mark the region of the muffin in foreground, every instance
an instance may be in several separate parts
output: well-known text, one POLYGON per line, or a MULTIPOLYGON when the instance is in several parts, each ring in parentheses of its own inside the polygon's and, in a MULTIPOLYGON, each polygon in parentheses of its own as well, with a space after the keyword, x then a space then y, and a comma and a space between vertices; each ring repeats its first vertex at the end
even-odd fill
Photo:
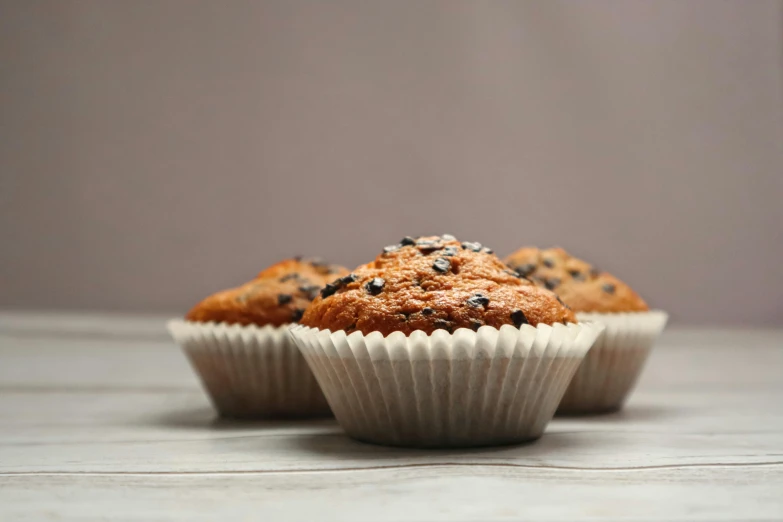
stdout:
POLYGON ((641 373, 652 346, 666 324, 667 314, 661 311, 650 311, 645 301, 626 284, 610 274, 600 271, 586 262, 571 256, 562 248, 542 249, 525 247, 510 255, 506 260, 509 267, 539 286, 555 291, 565 303, 575 311, 580 321, 594 321, 605 325, 605 329, 578 369, 557 410, 560 414, 582 414, 608 412, 620 409, 629 396, 641 373))
POLYGON ((461 243, 448 234, 441 237, 404 238, 399 244, 386 247, 376 260, 327 285, 305 313, 300 325, 292 327, 292 334, 315 375, 339 423, 352 438, 387 445, 421 447, 461 447, 517 443, 538 438, 542 434, 578 364, 601 330, 601 326, 575 324, 574 314, 552 293, 516 276, 488 249, 476 243, 461 243))
POLYGON ((329 407, 306 363, 290 337, 288 327, 301 319, 305 309, 328 281, 347 273, 346 269, 317 260, 289 259, 276 264, 263 271, 253 280, 239 287, 219 292, 203 300, 188 313, 185 320, 169 321, 169 331, 185 352, 215 407, 222 416, 236 418, 294 417, 330 415, 329 407))

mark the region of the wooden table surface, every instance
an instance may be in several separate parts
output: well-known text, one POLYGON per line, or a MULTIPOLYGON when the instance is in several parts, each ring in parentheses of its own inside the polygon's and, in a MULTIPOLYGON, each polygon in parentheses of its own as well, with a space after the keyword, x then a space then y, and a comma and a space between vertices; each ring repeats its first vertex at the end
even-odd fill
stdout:
POLYGON ((383 520, 435 521, 440 520, 783 520, 783 330, 667 330, 653 353, 638 389, 623 412, 590 418, 555 418, 542 439, 529 445, 461 451, 415 451, 372 446, 347 439, 333 420, 241 423, 216 420, 185 359, 165 332, 163 318, 11 314, 0 314, 0 520, 383 520))

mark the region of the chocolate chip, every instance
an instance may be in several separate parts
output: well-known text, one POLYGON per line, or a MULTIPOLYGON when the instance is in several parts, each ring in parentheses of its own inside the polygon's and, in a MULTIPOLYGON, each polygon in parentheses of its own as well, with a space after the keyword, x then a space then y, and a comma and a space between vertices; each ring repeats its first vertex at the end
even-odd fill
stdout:
POLYGON ((443 319, 436 319, 433 323, 434 330, 435 329, 442 329, 446 330, 450 333, 452 333, 453 329, 453 328, 452 324, 448 321, 443 319))
POLYGON ((528 321, 524 313, 520 310, 514 310, 510 315, 510 317, 516 327, 518 328, 525 324, 528 324, 528 321))
POLYGON ((443 234, 440 238, 444 241, 456 241, 456 239, 453 235, 449 234, 443 234))
POLYGON ((288 303, 292 300, 292 295, 288 294, 278 294, 277 298, 278 302, 278 305, 284 305, 288 303))
POLYGON ((468 306, 474 307, 476 308, 480 307, 484 307, 488 305, 490 301, 489 298, 480 293, 477 293, 469 298, 466 302, 468 306))
POLYGON ((416 240, 410 236, 406 236, 400 241, 400 245, 403 246, 412 246, 416 244, 416 240))
POLYGON ((299 290, 306 295, 308 299, 312 301, 319 294, 320 290, 320 286, 310 285, 299 286, 299 290))
POLYGON ((596 267, 592 267, 590 270, 590 276, 596 278, 594 277, 598 277, 601 273, 601 271, 600 269, 596 267))
POLYGON ((451 262, 447 259, 442 257, 438 257, 435 261, 432 266, 434 270, 441 273, 445 273, 449 271, 451 267, 451 262))
POLYGON ((313 258, 309 260, 309 262, 313 267, 326 267, 330 264, 328 262, 321 258, 313 258))
POLYGON ((444 248, 442 255, 450 257, 457 255, 458 251, 456 247, 450 246, 444 248))
POLYGON ((286 275, 279 279, 279 282, 285 282, 290 280, 297 279, 300 275, 296 273, 292 273, 286 275))
POLYGON ((561 282, 559 278, 551 278, 544 281, 544 283, 545 287, 550 290, 553 290, 559 286, 561 282))
POLYGON ((525 277, 529 275, 537 269, 536 265, 528 263, 528 264, 519 265, 513 268, 523 277, 525 277))
POLYGON ((350 283, 355 282, 359 278, 354 274, 352 273, 337 279, 332 282, 333 283, 327 284, 321 291, 322 299, 334 294, 338 290, 344 286, 350 283))
POLYGON ((296 261, 299 262, 301 262, 302 261, 303 257, 302 255, 297 255, 292 258, 296 261))
POLYGON ((483 246, 479 243, 471 242, 462 242, 461 245, 463 249, 470 250, 474 252, 480 252, 483 246))
POLYGON ((386 281, 382 278, 374 278, 365 284, 365 288, 368 293, 372 295, 378 295, 382 291, 386 281))
POLYGON ((430 316, 430 315, 434 314, 434 309, 433 309, 429 307, 426 307, 422 309, 421 313, 426 316, 430 316))
POLYGON ((346 331, 354 330, 356 327, 356 323, 354 323, 345 328, 346 331))
POLYGON ((584 274, 580 271, 578 270, 572 269, 568 271, 572 278, 576 280, 584 280, 585 278, 584 274))
POLYGON ((301 319, 303 315, 305 310, 303 309, 295 309, 292 313, 292 314, 291 318, 292 322, 297 322, 301 319))
POLYGON ((338 279, 339 283, 342 285, 346 285, 350 283, 354 282, 358 280, 358 278, 355 274, 351 273, 338 279))
POLYGON ((549 268, 553 268, 555 265, 555 261, 551 259, 547 258, 544 258, 542 262, 545 266, 549 268))
POLYGON ((482 323, 478 321, 471 321, 470 325, 472 329, 472 330, 477 331, 482 325, 482 323))
POLYGON ((484 247, 481 251, 487 254, 493 254, 494 252, 493 250, 487 247, 484 247))
POLYGON ((435 251, 440 250, 444 248, 443 244, 436 240, 418 240, 416 243, 416 247, 425 255, 435 251))
POLYGON ((607 293, 610 294, 614 294, 616 288, 614 284, 608 283, 607 283, 602 286, 602 290, 607 293))
POLYGON ((396 244, 398 245, 390 245, 383 248, 384 253, 386 254, 391 253, 400 249, 402 245, 396 244))
POLYGON ((514 270, 503 270, 504 273, 513 277, 520 278, 522 277, 521 274, 514 270))
POLYGON ((322 298, 326 298, 336 293, 339 288, 339 286, 332 284, 328 284, 323 288, 321 289, 320 294, 322 298))

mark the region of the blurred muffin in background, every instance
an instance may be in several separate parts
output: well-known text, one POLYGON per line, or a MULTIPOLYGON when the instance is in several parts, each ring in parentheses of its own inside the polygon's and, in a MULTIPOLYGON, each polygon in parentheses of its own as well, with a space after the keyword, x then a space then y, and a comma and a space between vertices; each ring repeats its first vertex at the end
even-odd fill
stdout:
POLYGON ((184 319, 169 322, 169 331, 185 352, 215 407, 222 416, 237 418, 291 417, 329 415, 329 409, 325 399, 304 360, 290 337, 288 327, 301 319, 306 308, 328 282, 347 273, 345 268, 316 259, 304 260, 296 258, 282 261, 262 271, 252 280, 236 288, 225 290, 207 297, 190 310, 184 319))
POLYGON ((636 383, 653 344, 665 326, 668 316, 663 311, 650 311, 645 301, 629 286, 609 273, 599 270, 587 262, 572 256, 561 248, 540 249, 533 247, 523 247, 504 259, 510 268, 537 285, 554 291, 576 314, 579 321, 590 321, 603 323, 606 328, 588 354, 576 373, 558 408, 558 413, 573 414, 613 411, 622 407, 636 383))
POLYGON ((348 273, 346 268, 336 265, 332 265, 317 259, 306 260, 290 259, 280 262, 262 271, 252 280, 236 288, 225 290, 209 296, 193 307, 185 318, 189 321, 264 326, 268 325, 279 326, 298 322, 309 304, 319 295, 321 288, 336 278, 348 273))
POLYGON ((542 249, 527 247, 517 251, 505 259, 510 268, 536 284, 556 292, 569 307, 576 312, 614 313, 623 312, 647 312, 649 308, 643 299, 626 284, 610 274, 599 270, 583 260, 570 256, 563 248, 542 249))

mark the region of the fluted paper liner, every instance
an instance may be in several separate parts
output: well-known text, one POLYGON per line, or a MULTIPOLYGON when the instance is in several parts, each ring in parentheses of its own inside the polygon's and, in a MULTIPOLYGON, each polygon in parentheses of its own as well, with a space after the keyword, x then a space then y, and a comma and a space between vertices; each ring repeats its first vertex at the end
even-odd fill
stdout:
POLYGON ((169 332, 181 346, 199 377, 212 403, 222 416, 238 418, 294 417, 321 416, 330 415, 329 407, 308 366, 290 336, 287 325, 278 327, 268 326, 263 327, 192 322, 180 320, 173 320, 168 323, 169 332))
POLYGON ((399 331, 384 338, 378 331, 369 334, 334 332, 301 326, 292 327, 292 335, 316 377, 338 421, 348 435, 363 441, 396 446, 429 447, 464 447, 515 443, 539 438, 551 418, 575 370, 603 327, 587 323, 583 324, 524 326, 518 329, 506 324, 499 329, 483 325, 477 332, 461 328, 452 334, 440 329, 429 335, 417 330, 407 337, 399 331))
POLYGON ((557 414, 583 414, 609 412, 620 409, 632 391, 641 373, 653 345, 665 326, 668 316, 664 311, 612 313, 577 313, 578 320, 595 322, 605 325, 605 329, 587 355, 574 376, 557 410, 557 414))

